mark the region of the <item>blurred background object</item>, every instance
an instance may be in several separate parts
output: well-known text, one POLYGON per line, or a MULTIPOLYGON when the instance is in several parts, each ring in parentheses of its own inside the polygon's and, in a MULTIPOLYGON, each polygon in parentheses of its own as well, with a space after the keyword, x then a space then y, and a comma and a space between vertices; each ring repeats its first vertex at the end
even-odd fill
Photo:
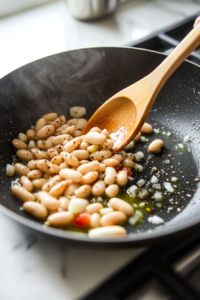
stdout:
POLYGON ((83 0, 85 1, 79 0, 68 0, 68 4, 71 14, 76 18, 82 20, 92 20, 107 16, 113 13, 117 8, 119 0, 83 0))
POLYGON ((52 2, 52 0, 0 0, 0 17, 15 13, 23 10, 37 6, 48 2, 52 2))

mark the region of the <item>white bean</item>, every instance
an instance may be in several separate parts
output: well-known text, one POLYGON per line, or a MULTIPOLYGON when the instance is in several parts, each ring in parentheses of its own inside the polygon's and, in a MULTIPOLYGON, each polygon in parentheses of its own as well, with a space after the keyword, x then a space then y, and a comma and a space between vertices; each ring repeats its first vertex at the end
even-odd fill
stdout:
POLYGON ((106 186, 104 181, 102 180, 98 180, 92 187, 92 194, 96 196, 101 196, 105 191, 106 186))
POLYGON ((63 210, 67 211, 68 209, 69 201, 70 200, 66 197, 63 196, 59 198, 60 206, 63 210))
POLYGON ((112 153, 110 150, 100 150, 102 151, 97 151, 91 154, 90 155, 91 160, 96 160, 101 161, 106 159, 110 157, 111 157, 112 153))
POLYGON ((38 178, 40 179, 36 179, 32 180, 32 183, 34 187, 39 189, 43 187, 43 185, 49 180, 45 178, 38 178))
POLYGON ((161 139, 157 139, 155 140, 149 145, 149 149, 151 152, 155 152, 159 150, 160 150, 163 145, 163 141, 161 139))
POLYGON ((100 226, 100 215, 97 213, 93 213, 90 220, 90 225, 92 228, 96 228, 100 226))
POLYGON ((120 163, 123 159, 123 155, 121 154, 114 154, 114 155, 110 157, 110 158, 118 160, 120 163))
POLYGON ((18 163, 14 164, 14 165, 16 173, 18 173, 20 175, 24 175, 26 176, 30 171, 30 169, 25 165, 21 163, 18 163))
POLYGON ((70 212, 64 211, 62 212, 60 212, 54 213, 49 216, 48 217, 47 221, 49 222, 51 226, 57 227, 61 227, 65 226, 69 224, 73 221, 73 216, 70 212))
POLYGON ((24 187, 27 191, 31 192, 33 189, 33 185, 29 178, 27 176, 23 176, 20 178, 20 182, 23 188, 24 187))
POLYGON ((59 166, 58 166, 54 164, 53 164, 47 160, 43 159, 41 161, 40 159, 37 163, 37 165, 38 169, 39 169, 44 172, 47 173, 59 173, 60 169, 59 166))
POLYGON ((72 134, 73 137, 77 137, 81 136, 82 131, 80 130, 75 130, 72 134))
POLYGON ((111 158, 109 158, 104 160, 103 159, 102 164, 105 164, 106 167, 114 167, 118 165, 119 163, 119 161, 115 159, 111 158))
POLYGON ((103 215, 110 213, 114 211, 113 208, 109 207, 104 207, 106 208, 102 208, 99 212, 102 216, 103 215))
POLYGON ((45 142, 47 141, 42 140, 38 140, 37 143, 38 148, 41 150, 46 150, 45 144, 47 144, 45 142))
POLYGON ((85 211, 86 207, 89 203, 89 201, 85 199, 79 198, 72 198, 69 203, 68 207, 68 211, 72 213, 73 214, 79 214, 85 211))
POLYGON ((25 150, 21 149, 17 151, 16 154, 20 159, 30 161, 28 160, 33 160, 34 158, 32 154, 29 150, 25 150))
POLYGON ((43 118, 42 118, 38 120, 35 127, 35 131, 37 132, 38 131, 45 126, 46 126, 46 120, 43 118))
POLYGON ((51 148, 47 150, 48 157, 46 158, 50 157, 52 159, 54 157, 59 155, 58 151, 54 148, 51 148))
POLYGON ((39 161, 35 160, 32 160, 28 162, 27 167, 30 169, 37 169, 37 162, 39 161))
POLYGON ((87 198, 91 193, 92 189, 91 185, 88 185, 87 184, 80 186, 75 192, 75 196, 79 198, 87 198))
POLYGON ((27 135, 22 133, 19 133, 18 138, 25 143, 29 142, 28 141, 27 135))
POLYGON ((39 219, 45 219, 47 217, 48 213, 46 208, 41 204, 31 201, 29 202, 30 201, 26 202, 23 205, 24 210, 35 217, 39 219))
POLYGON ((65 181, 60 181, 62 182, 58 183, 51 188, 49 192, 50 195, 54 197, 60 197, 64 192, 67 186, 72 184, 74 182, 71 180, 63 180, 65 181))
POLYGON ((123 212, 119 211, 114 211, 108 214, 104 214, 106 215, 102 216, 100 222, 101 226, 108 226, 120 224, 124 223, 127 219, 126 215, 123 212))
POLYGON ((57 128, 65 124, 66 123, 66 119, 64 115, 61 116, 57 118, 53 121, 52 120, 52 125, 56 128, 57 128))
POLYGON ((56 145, 55 148, 58 152, 58 153, 63 152, 63 146, 61 145, 56 145))
POLYGON ((68 127, 67 127, 63 129, 62 128, 61 134, 66 134, 70 135, 74 133, 73 132, 75 131, 75 126, 74 125, 70 126, 68 126, 68 123, 67 125, 68 127))
POLYGON ((69 124, 70 126, 75 125, 77 124, 78 120, 77 118, 74 118, 69 120, 68 119, 67 124, 69 124))
POLYGON ((76 150, 71 153, 78 159, 81 160, 87 160, 89 158, 89 154, 87 150, 76 150))
POLYGON ((62 178, 67 179, 71 179, 75 182, 81 182, 81 181, 83 177, 83 176, 80 172, 70 169, 61 169, 59 173, 62 178))
POLYGON ((63 150, 64 151, 69 153, 77 149, 79 145, 80 145, 82 141, 82 137, 78 137, 76 138, 75 138, 64 145, 63 150))
POLYGON ((97 171, 93 171, 91 172, 86 173, 88 174, 83 175, 81 182, 81 184, 90 184, 94 182, 98 177, 98 173, 97 171))
POLYGON ((49 179, 42 187, 42 191, 44 191, 49 192, 52 187, 63 180, 62 179, 59 175, 57 175, 55 176, 54 177, 49 179))
POLYGON ((134 154, 130 153, 126 153, 124 158, 125 159, 123 160, 128 159, 132 161, 134 160, 134 154))
POLYGON ((111 138, 109 136, 109 132, 105 129, 103 130, 102 131, 102 135, 103 133, 106 137, 107 138, 111 138))
POLYGON ((109 200, 109 203, 112 208, 119 211, 123 212, 124 214, 128 216, 132 216, 134 212, 133 208, 130 204, 123 200, 118 198, 113 198, 109 200))
POLYGON ((37 179, 42 178, 43 174, 44 173, 40 170, 36 169, 37 170, 31 170, 27 175, 28 178, 33 179, 37 179))
POLYGON ((118 195, 119 191, 119 186, 116 184, 112 184, 110 185, 106 188, 105 193, 109 198, 112 198, 118 195))
POLYGON ((113 140, 109 139, 107 139, 100 147, 101 150, 109 150, 113 148, 114 144, 113 140))
POLYGON ((28 148, 26 143, 19 139, 13 139, 12 142, 13 146, 17 149, 25 149, 26 150, 28 148))
POLYGON ((88 120, 82 118, 78 119, 78 120, 75 127, 76 130, 81 130, 82 131, 85 126, 87 122, 87 121, 88 120))
POLYGON ((55 127, 51 125, 47 125, 43 127, 39 130, 38 130, 37 134, 37 138, 40 139, 45 139, 52 135, 53 135, 53 134, 55 131, 55 127))
POLYGON ((78 171, 84 175, 85 174, 92 171, 96 171, 99 170, 100 166, 100 163, 96 161, 95 161, 85 164, 82 165, 77 168, 77 172, 78 171))
POLYGON ((58 115, 56 114, 58 113, 49 113, 44 115, 41 117, 47 121, 52 121, 56 119, 58 115))
POLYGON ((105 177, 104 180, 106 185, 109 185, 115 183, 116 177, 117 174, 115 169, 112 167, 106 167, 105 173, 105 177))
POLYGON ((61 157, 62 156, 56 155, 58 156, 54 156, 51 161, 51 163, 58 165, 60 165, 63 161, 61 157))
POLYGON ((11 189, 14 195, 19 199, 24 202, 29 201, 35 201, 35 196, 31 193, 28 191, 23 187, 17 185, 13 185, 11 189))
POLYGON ((86 212, 90 213, 91 214, 98 213, 103 207, 104 206, 100 203, 91 203, 93 204, 89 204, 86 208, 86 212))
POLYGON ((137 132, 139 133, 135 136, 134 141, 138 141, 139 140, 141 136, 141 132, 137 132))
POLYGON ((44 191, 41 191, 37 193, 37 198, 41 203, 43 205, 49 210, 55 210, 59 207, 60 203, 57 199, 53 197, 48 193, 44 191))
POLYGON ((102 163, 101 162, 99 167, 98 172, 103 173, 101 172, 105 172, 106 166, 106 165, 102 163))
POLYGON ((127 172, 124 170, 123 171, 119 171, 117 174, 116 182, 119 186, 123 186, 127 184, 128 180, 127 172))
POLYGON ((68 198, 72 198, 75 194, 75 192, 80 186, 80 184, 76 183, 71 184, 69 187, 68 185, 65 191, 64 196, 68 198))
POLYGON ((87 149, 90 145, 86 142, 84 141, 79 145, 79 149, 83 150, 87 150, 87 149))
POLYGON ((56 145, 62 145, 64 141, 68 140, 68 141, 72 140, 72 136, 68 134, 62 134, 64 135, 59 135, 53 138, 53 144, 56 145))
POLYGON ((120 226, 116 225, 114 226, 108 226, 95 228, 90 230, 88 235, 90 239, 91 238, 108 238, 123 237, 127 235, 126 229, 120 226))
POLYGON ((61 163, 59 166, 60 170, 63 169, 69 168, 69 166, 64 162, 65 163, 61 163))
POLYGON ((129 159, 124 159, 122 164, 124 168, 125 167, 128 167, 133 168, 134 166, 134 162, 129 159))
POLYGON ((31 149, 30 151, 32 154, 34 158, 41 159, 48 159, 49 158, 46 152, 38 149, 31 149))
POLYGON ((62 158, 66 163, 67 164, 73 167, 77 167, 79 166, 79 162, 77 158, 75 157, 77 156, 75 156, 70 153, 65 152, 61 152, 61 154, 60 154, 62 158))
POLYGON ((96 132, 101 133, 102 132, 100 128, 96 127, 94 127, 89 131, 92 132, 96 132))
POLYGON ((35 139, 36 135, 36 134, 35 130, 29 129, 27 132, 27 136, 29 140, 31 140, 35 139))
POLYGON ((45 149, 47 150, 53 147, 53 142, 54 136, 50 136, 46 141, 45 139, 45 149))
POLYGON ((90 132, 86 134, 85 137, 85 141, 90 144, 95 145, 99 145, 103 144, 106 140, 106 139, 105 135, 97 132, 90 132))
POLYGON ((140 130, 142 133, 151 133, 153 129, 151 125, 145 122, 140 130))

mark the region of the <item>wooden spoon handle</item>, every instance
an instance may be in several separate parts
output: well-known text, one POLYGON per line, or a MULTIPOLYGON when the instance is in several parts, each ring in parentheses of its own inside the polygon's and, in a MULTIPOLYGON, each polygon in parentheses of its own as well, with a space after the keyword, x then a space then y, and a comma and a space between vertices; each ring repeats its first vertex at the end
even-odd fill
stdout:
POLYGON ((155 75, 154 80, 157 78, 158 82, 156 85, 155 81, 156 89, 159 89, 158 90, 156 94, 159 94, 158 93, 166 81, 170 76, 179 66, 190 54, 191 52, 197 48, 200 43, 200 24, 198 24, 180 43, 168 57, 149 75, 155 75))

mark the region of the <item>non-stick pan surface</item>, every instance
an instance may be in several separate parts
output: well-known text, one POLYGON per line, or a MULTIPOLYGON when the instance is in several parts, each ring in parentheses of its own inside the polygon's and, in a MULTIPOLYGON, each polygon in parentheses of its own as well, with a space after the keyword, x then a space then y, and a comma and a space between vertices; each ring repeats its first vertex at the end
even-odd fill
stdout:
MULTIPOLYGON (((125 48, 95 48, 71 51, 47 57, 24 66, 9 74, 0 80, 0 173, 0 202, 2 211, 17 221, 38 231, 63 238, 69 243, 79 243, 90 246, 125 246, 150 244, 168 238, 175 238, 189 234, 199 226, 200 220, 199 214, 200 210, 199 191, 198 185, 195 180, 199 175, 200 131, 200 70, 198 66, 188 62, 184 62, 168 81, 157 98, 149 117, 149 121, 156 127, 165 130, 169 130, 172 134, 171 140, 168 138, 164 152, 176 156, 175 152, 174 143, 183 141, 186 136, 190 136, 187 149, 179 154, 177 159, 173 163, 175 168, 182 174, 184 183, 189 189, 188 196, 180 194, 181 205, 186 207, 181 213, 177 213, 176 207, 172 213, 163 209, 166 221, 164 226, 155 227, 146 221, 138 227, 128 227, 129 234, 125 239, 93 241, 85 236, 43 226, 40 222, 20 210, 21 203, 10 193, 11 180, 5 174, 6 163, 11 163, 15 151, 11 143, 12 139, 18 136, 18 132, 25 132, 42 115, 55 110, 59 115, 69 113, 69 108, 73 106, 84 106, 88 109, 86 118, 89 118, 100 105, 115 93, 149 74, 165 57, 161 54, 145 50, 125 48), (196 193, 190 192, 196 189, 196 193)), ((160 171, 164 168, 162 154, 148 164, 148 171, 155 164, 160 171)))

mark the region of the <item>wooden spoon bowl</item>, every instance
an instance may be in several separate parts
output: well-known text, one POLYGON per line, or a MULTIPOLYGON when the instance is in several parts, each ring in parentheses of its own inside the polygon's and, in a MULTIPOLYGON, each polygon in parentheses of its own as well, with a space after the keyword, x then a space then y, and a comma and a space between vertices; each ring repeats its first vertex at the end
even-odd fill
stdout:
POLYGON ((182 41, 166 59, 150 74, 139 81, 119 92, 107 101, 95 112, 86 125, 82 132, 83 135, 90 131, 91 128, 98 127, 101 129, 107 129, 111 134, 111 136, 114 141, 113 153, 114 153, 120 150, 125 146, 136 136, 146 119, 157 96, 164 84, 171 75, 191 52, 200 44, 200 24, 198 24, 182 41))

